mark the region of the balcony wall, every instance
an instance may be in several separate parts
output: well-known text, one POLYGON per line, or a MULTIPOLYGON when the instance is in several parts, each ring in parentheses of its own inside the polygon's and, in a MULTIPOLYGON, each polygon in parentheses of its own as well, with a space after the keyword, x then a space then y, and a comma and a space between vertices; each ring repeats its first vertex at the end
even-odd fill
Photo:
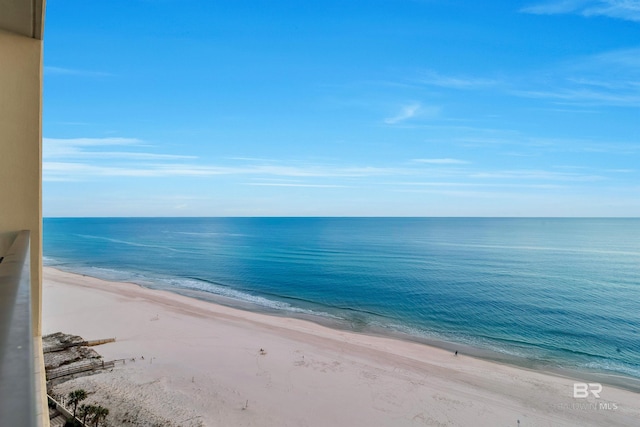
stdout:
MULTIPOLYGON (((31 230, 31 267, 34 333, 40 335, 41 327, 40 322, 41 300, 40 302, 41 252, 41 124, 42 41, 28 37, 0 30, 0 235, 6 236, 18 230, 31 230)), ((6 242, 0 249, 0 255, 8 249, 6 242)), ((0 239, 5 242, 12 239, 0 239)))
MULTIPOLYGON (((36 360, 33 367, 36 380, 35 389, 36 421, 38 425, 48 426, 48 417, 40 416, 46 406, 46 399, 42 394, 44 390, 43 360, 41 349, 41 290, 42 250, 41 169, 42 135, 41 126, 42 104, 42 42, 44 0, 0 0, 0 257, 5 256, 21 230, 30 230, 30 257, 26 265, 29 265, 31 304, 30 308, 33 346, 36 360)), ((2 343, 3 347, 12 345, 9 341, 2 343)), ((15 310, 26 310, 16 305, 15 310)), ((34 379, 25 377, 26 382, 34 379)), ((3 383, 6 378, 0 378, 3 383)), ((4 317, 0 321, 6 321, 4 317)))

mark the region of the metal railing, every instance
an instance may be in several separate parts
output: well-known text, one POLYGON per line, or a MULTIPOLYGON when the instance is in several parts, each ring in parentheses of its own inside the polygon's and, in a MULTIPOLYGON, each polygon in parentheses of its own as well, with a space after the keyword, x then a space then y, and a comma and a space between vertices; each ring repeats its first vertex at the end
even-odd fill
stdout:
POLYGON ((36 394, 31 306, 30 253, 30 231, 20 231, 0 264, 0 425, 33 427, 37 425, 36 394))

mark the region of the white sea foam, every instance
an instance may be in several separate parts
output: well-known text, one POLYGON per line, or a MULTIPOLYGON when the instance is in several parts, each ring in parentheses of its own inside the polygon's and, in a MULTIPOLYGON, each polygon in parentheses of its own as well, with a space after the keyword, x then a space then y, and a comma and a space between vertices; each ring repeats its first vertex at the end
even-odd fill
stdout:
POLYGON ((624 364, 612 361, 599 361, 595 362, 589 362, 583 364, 580 366, 591 370, 602 371, 617 373, 631 376, 636 378, 640 378, 640 367, 635 368, 626 364, 624 364))
POLYGON ((44 256, 42 257, 43 265, 48 266, 52 266, 60 263, 61 262, 52 257, 46 256, 44 256))
POLYGON ((164 231, 164 233, 173 234, 187 235, 192 236, 200 236, 204 237, 219 236, 242 237, 246 237, 248 235, 237 233, 214 232, 190 232, 170 231, 164 231))
POLYGON ((165 277, 154 277, 141 273, 137 273, 101 267, 80 267, 74 269, 74 272, 85 274, 107 280, 131 282, 152 288, 158 286, 168 289, 190 289, 200 291, 251 304, 260 307, 276 310, 338 319, 338 317, 329 313, 296 307, 286 302, 271 299, 234 289, 228 287, 194 279, 165 277))
POLYGON ((297 307, 285 302, 267 298, 227 287, 193 279, 183 279, 168 278, 158 280, 170 287, 191 289, 210 293, 243 302, 249 303, 256 306, 274 310, 311 315, 314 316, 326 317, 338 319, 338 317, 326 312, 319 311, 297 307))

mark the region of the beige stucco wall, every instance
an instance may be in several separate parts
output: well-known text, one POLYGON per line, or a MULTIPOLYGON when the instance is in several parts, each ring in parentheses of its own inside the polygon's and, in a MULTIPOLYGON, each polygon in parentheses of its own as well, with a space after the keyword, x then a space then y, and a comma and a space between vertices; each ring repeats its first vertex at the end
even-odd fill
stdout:
POLYGON ((0 0, 0 28, 13 33, 37 39, 43 39, 45 0, 0 0))
MULTIPOLYGON (((0 30, 0 236, 10 237, 11 233, 24 229, 31 230, 31 248, 32 310, 34 334, 41 335, 41 223, 41 134, 42 82, 42 41, 0 30)), ((0 239, 0 254, 6 250, 6 242, 10 243, 10 239, 0 239)))
POLYGON ((41 278, 42 266, 41 151, 42 132, 41 128, 42 98, 42 40, 0 30, 0 257, 9 248, 17 231, 27 229, 31 231, 30 258, 31 274, 32 321, 33 326, 36 376, 35 390, 37 412, 36 417, 39 427, 49 427, 49 421, 46 399, 46 390, 41 339, 41 321, 42 291, 41 278))
POLYGON ((31 276, 32 323, 34 336, 35 397, 37 426, 49 427, 41 333, 42 279, 42 187, 41 183, 42 135, 42 59, 45 0, 0 0, 0 257, 9 248, 17 231, 27 229, 31 231, 30 258, 31 276))

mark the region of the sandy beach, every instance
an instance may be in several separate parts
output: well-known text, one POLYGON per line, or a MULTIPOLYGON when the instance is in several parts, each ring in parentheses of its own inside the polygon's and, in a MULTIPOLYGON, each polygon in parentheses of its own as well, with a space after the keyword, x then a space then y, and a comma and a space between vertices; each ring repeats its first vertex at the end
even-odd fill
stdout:
POLYGON ((57 387, 60 394, 82 387, 91 393, 91 399, 110 409, 110 425, 223 426, 575 426, 640 426, 640 394, 604 385, 599 398, 573 398, 576 380, 487 361, 416 343, 332 329, 307 321, 240 310, 163 291, 147 289, 134 284, 109 282, 45 267, 43 286, 43 335, 59 331, 79 335, 88 340, 115 337, 117 342, 95 347, 105 360, 125 359, 111 371, 75 379, 57 387))

